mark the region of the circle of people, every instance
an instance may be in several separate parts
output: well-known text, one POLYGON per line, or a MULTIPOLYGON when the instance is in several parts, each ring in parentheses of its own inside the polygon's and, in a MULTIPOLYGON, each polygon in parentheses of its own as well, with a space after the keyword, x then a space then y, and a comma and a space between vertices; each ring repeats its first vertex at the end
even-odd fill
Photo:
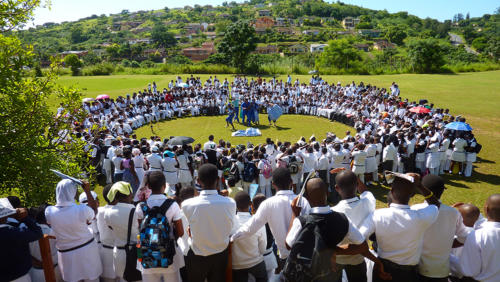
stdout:
POLYGON ((44 233, 56 236, 50 242, 57 278, 66 281, 137 281, 135 270, 143 281, 223 281, 270 281, 426 281, 431 280, 496 281, 500 280, 500 194, 491 195, 485 203, 484 218, 478 208, 470 204, 460 203, 450 207, 438 201, 445 189, 444 180, 437 175, 458 166, 458 172, 470 177, 478 146, 471 132, 445 130, 443 125, 456 119, 445 110, 430 108, 430 114, 414 114, 407 109, 417 104, 401 100, 396 84, 391 85, 391 92, 368 85, 329 85, 318 77, 312 78, 309 85, 272 80, 268 82, 237 77, 231 86, 232 94, 228 95, 228 82, 209 79, 202 87, 201 80, 191 77, 186 88, 171 86, 161 94, 156 91, 156 86, 132 97, 104 100, 84 105, 90 114, 84 123, 75 127, 75 132, 88 141, 93 163, 102 168, 106 185, 103 190, 104 206, 99 205, 97 196, 85 181, 76 205, 77 184, 65 178, 56 186, 56 205, 32 209, 29 215, 13 197, 0 201, 1 222, 0 238, 19 238, 6 254, 18 253, 18 261, 3 258, 7 281, 42 281, 41 259, 36 240, 44 233), (343 139, 330 132, 321 140, 300 138, 296 143, 267 140, 265 144, 233 146, 222 140, 217 144, 213 135, 204 145, 172 145, 156 136, 138 141, 132 129, 152 121, 186 114, 221 114, 227 111, 227 100, 236 108, 239 96, 265 108, 267 104, 279 104, 285 113, 320 115, 355 126, 354 137, 348 131, 343 139), (375 198, 369 190, 370 184, 379 181, 379 172, 385 172, 380 180, 390 186, 387 208, 375 209, 375 198), (424 195, 425 203, 409 206, 409 201, 416 193, 424 195), (97 122, 104 129, 97 134, 89 129, 97 122), (201 106, 193 112, 190 102, 201 100, 201 106), (135 245, 137 257, 132 257, 128 249, 135 245), (325 253, 321 248, 328 249, 328 259, 317 258, 325 253), (129 256, 138 263, 129 265, 129 256), (374 247, 371 252, 368 247, 369 239, 374 247), (321 265, 318 261, 328 261, 328 266, 321 265))

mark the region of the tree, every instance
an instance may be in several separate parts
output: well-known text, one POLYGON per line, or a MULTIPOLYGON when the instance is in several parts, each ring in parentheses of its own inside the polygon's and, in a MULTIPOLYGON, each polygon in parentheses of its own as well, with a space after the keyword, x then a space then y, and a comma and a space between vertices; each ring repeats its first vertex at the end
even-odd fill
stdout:
POLYGON ((362 59, 360 51, 353 46, 349 40, 342 38, 344 39, 333 40, 329 41, 328 46, 324 50, 319 57, 316 62, 316 66, 319 68, 328 68, 335 67, 339 69, 347 69, 352 68, 354 64, 362 59))
POLYGON ((76 26, 72 28, 70 32, 70 38, 72 43, 79 43, 83 42, 87 40, 87 37, 84 35, 83 30, 80 26, 76 26))
POLYGON ((437 39, 428 38, 430 39, 413 39, 407 42, 408 50, 407 57, 414 71, 420 73, 427 73, 438 72, 445 63, 444 56, 444 50, 437 39))
POLYGON ((74 76, 78 75, 80 67, 82 67, 82 62, 76 54, 68 54, 64 59, 65 66, 70 67, 73 76, 74 76))
POLYGON ((40 5, 40 0, 15 0, 13 1, 6 1, 5 4, 3 0, 0 6, 0 32, 3 32, 11 30, 17 27, 21 26, 31 18, 33 14, 35 8, 40 5))
POLYGON ((401 45, 403 44, 403 40, 407 37, 406 29, 402 26, 396 25, 398 26, 390 26, 386 28, 385 33, 385 38, 386 38, 391 42, 396 44, 401 45))
POLYGON ((228 57, 231 61, 233 66, 237 67, 239 71, 243 71, 249 54, 256 49, 257 45, 257 37, 254 28, 246 21, 238 21, 228 26, 220 43, 218 46, 218 51, 228 57))
POLYGON ((166 48, 171 47, 176 45, 176 40, 173 34, 169 32, 166 26, 162 24, 156 24, 153 28, 152 30, 151 37, 154 42, 159 46, 166 48))
MULTIPOLYGON (((53 203, 55 196, 55 186, 60 179, 48 169, 55 169, 67 174, 76 176, 85 171, 89 172, 93 170, 88 167, 88 156, 84 149, 85 143, 77 136, 73 134, 73 124, 82 122, 86 115, 81 106, 81 93, 73 88, 63 88, 56 83, 55 63, 44 77, 36 77, 23 69, 24 66, 33 65, 35 57, 32 47, 22 44, 18 38, 0 33, 0 101, 0 149, 2 153, 0 160, 0 195, 18 195, 26 206, 35 206, 46 202, 53 203), (54 108, 49 104, 52 99, 56 99, 64 105, 64 111, 59 115, 54 115, 54 108)), ((3 10, 16 10, 16 7, 5 7, 5 5, 24 6, 28 1, 6 1, 1 4, 3 10)), ((18 28, 28 17, 31 11, 25 11, 25 15, 18 15, 18 20, 12 28, 18 28)), ((0 12, 0 22, 5 22, 7 16, 0 12)))

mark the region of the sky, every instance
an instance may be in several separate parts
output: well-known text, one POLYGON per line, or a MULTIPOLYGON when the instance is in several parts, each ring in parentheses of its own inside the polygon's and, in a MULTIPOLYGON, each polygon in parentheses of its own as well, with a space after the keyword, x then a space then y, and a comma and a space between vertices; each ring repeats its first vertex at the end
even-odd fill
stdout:
MULTIPOLYGON (((34 20, 27 26, 32 26, 42 24, 48 22, 54 22, 59 23, 65 21, 73 21, 90 16, 94 14, 99 15, 104 14, 108 15, 118 13, 125 9, 131 11, 159 9, 166 7, 173 8, 187 5, 194 6, 195 4, 204 5, 221 5, 225 0, 112 0, 50 0, 50 9, 44 7, 38 8, 35 12, 34 20)), ((447 19, 452 19, 453 15, 460 13, 465 15, 468 11, 471 17, 481 16, 486 13, 492 14, 500 4, 497 0, 385 0, 343 0, 344 3, 357 5, 367 8, 380 10, 385 9, 392 13, 402 11, 407 11, 411 14, 424 18, 429 17, 443 21, 447 19)), ((235 2, 242 2, 244 1, 238 0, 235 2)))

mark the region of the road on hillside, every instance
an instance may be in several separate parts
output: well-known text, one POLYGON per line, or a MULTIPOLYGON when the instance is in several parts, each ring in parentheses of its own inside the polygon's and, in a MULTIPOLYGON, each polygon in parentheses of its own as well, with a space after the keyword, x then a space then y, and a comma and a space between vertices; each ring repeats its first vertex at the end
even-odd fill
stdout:
POLYGON ((450 41, 452 45, 459 46, 457 45, 463 44, 466 51, 470 53, 478 55, 479 53, 476 51, 472 49, 466 44, 465 43, 461 36, 458 35, 450 32, 451 33, 448 33, 450 37, 450 41))

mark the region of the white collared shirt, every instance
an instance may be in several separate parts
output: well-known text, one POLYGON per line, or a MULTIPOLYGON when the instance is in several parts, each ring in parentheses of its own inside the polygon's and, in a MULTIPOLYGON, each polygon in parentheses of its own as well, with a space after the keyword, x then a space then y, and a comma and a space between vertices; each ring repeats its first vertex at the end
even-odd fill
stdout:
MULTIPOLYGON (((267 239, 265 227, 261 227, 257 232, 249 237, 234 242, 232 246, 232 269, 247 269, 252 267, 258 264, 264 260, 263 255, 266 251, 267 239)), ((244 224, 251 219, 251 214, 248 212, 237 212, 236 216, 237 222, 236 228, 238 228, 244 224)))
POLYGON ((182 205, 182 210, 189 223, 191 237, 189 241, 190 247, 196 255, 207 256, 222 252, 228 247, 230 235, 236 222, 236 204, 232 199, 218 195, 217 190, 202 190, 199 196, 184 201, 182 205))
MULTIPOLYGON (((359 244, 364 243, 365 239, 356 227, 352 224, 349 219, 349 224, 348 231, 341 243, 339 245, 343 242, 349 242, 353 244, 359 244)), ((302 224, 298 218, 295 218, 288 234, 286 237, 286 241, 287 245, 291 247, 295 241, 300 232, 302 228, 302 224)), ((328 206, 324 206, 322 207, 315 207, 310 209, 310 214, 327 214, 333 211, 328 206)))
POLYGON ((365 220, 359 229, 362 234, 367 238, 374 232, 377 238, 378 248, 377 252, 380 257, 401 265, 417 265, 419 261, 422 250, 423 240, 423 236, 426 230, 434 223, 438 216, 438 208, 433 205, 417 210, 413 210, 407 205, 393 204, 392 203, 389 208, 377 209, 365 220))
POLYGON ((463 275, 474 278, 476 280, 484 282, 491 282, 500 281, 500 269, 499 265, 500 259, 500 222, 495 222, 490 221, 483 223, 481 228, 470 233, 465 242, 459 262, 460 268, 463 275))
POLYGON ((84 244, 93 238, 93 235, 88 227, 87 222, 91 222, 95 215, 94 210, 86 205, 77 205, 73 203, 67 206, 50 206, 46 208, 45 213, 47 222, 51 227, 56 237, 56 245, 59 250, 64 250, 84 244))
MULTIPOLYGON (((359 228, 366 218, 375 210, 376 204, 376 200, 372 193, 368 191, 364 191, 358 199, 358 197, 342 200, 335 206, 330 209, 337 212, 344 213, 351 223, 357 228, 359 228)), ((364 257, 360 255, 354 255, 350 256, 338 255, 337 258, 337 263, 342 264, 358 265, 364 261, 364 257)), ((341 242, 341 244, 346 244, 351 242, 341 242)))
MULTIPOLYGON (((285 241, 292 216, 291 203, 296 196, 291 190, 280 190, 273 196, 262 202, 254 216, 244 225, 238 229, 231 239, 233 241, 250 235, 255 233, 267 223, 268 223, 279 251, 280 258, 284 259, 290 254, 285 245, 285 241)), ((308 201, 303 196, 299 204, 302 208, 301 214, 308 214, 310 209, 308 201)))
MULTIPOLYGON (((456 234, 458 242, 464 243, 470 229, 464 226, 462 217, 456 209, 443 204, 441 204, 439 208, 439 212, 437 220, 425 231, 422 252, 419 264, 419 273, 424 276, 432 278, 442 278, 448 276, 450 271, 449 262, 449 258, 451 251, 454 238, 456 234)), ((412 205, 411 209, 418 210, 430 206, 426 203, 412 205)))
MULTIPOLYGON (((104 214, 104 219, 107 225, 111 228, 114 239, 114 246, 118 247, 122 247, 127 244, 127 240, 128 226, 130 211, 135 208, 132 204, 124 203, 117 203, 116 205, 112 205, 105 209, 104 214)), ((137 213, 135 211, 134 213, 131 230, 131 234, 130 241, 134 242, 139 232, 138 219, 137 213)))

